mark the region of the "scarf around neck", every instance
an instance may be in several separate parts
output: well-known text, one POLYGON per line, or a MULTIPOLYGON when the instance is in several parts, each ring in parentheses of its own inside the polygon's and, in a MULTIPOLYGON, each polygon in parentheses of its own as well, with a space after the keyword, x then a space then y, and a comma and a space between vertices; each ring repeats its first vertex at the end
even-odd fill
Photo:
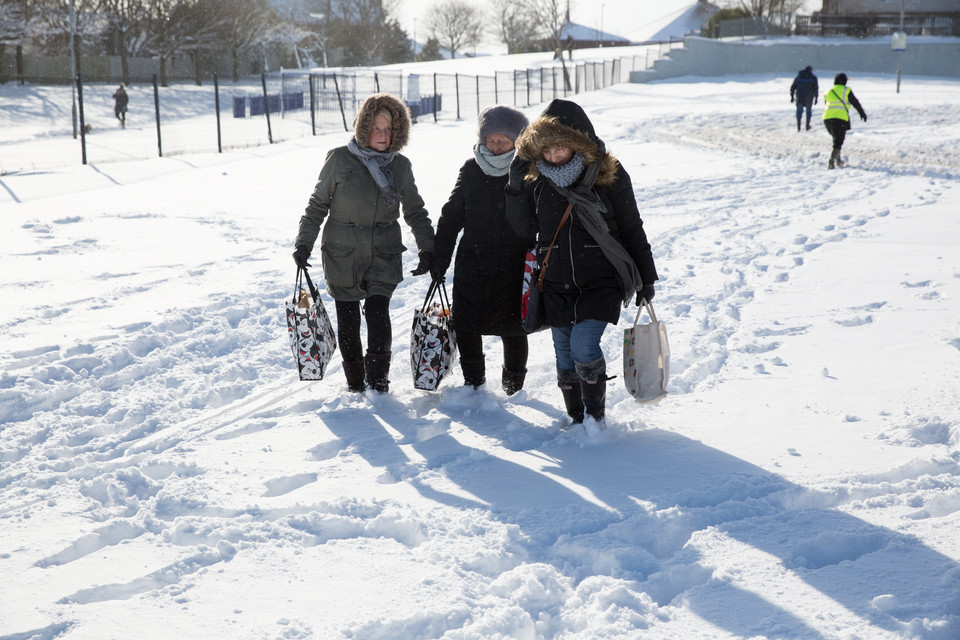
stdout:
POLYGON ((576 181, 584 171, 584 158, 583 154, 578 152, 574 155, 570 161, 561 166, 556 166, 549 163, 541 156, 537 158, 536 165, 541 174, 545 175, 556 185, 564 188, 568 187, 576 181))
POLYGON ((637 267, 632 258, 619 241, 610 234, 608 225, 601 215, 606 209, 592 188, 599 173, 604 150, 601 148, 600 158, 587 167, 582 181, 576 187, 569 189, 559 185, 548 175, 544 175, 554 189, 570 203, 574 205, 574 212, 584 228, 597 243, 606 258, 616 270, 621 289, 623 303, 626 308, 643 284, 637 267))
POLYGON ((386 204, 391 207, 398 201, 398 195, 395 189, 394 177, 391 171, 387 168, 396 156, 396 152, 381 152, 368 148, 361 148, 354 137, 347 145, 348 151, 361 160, 375 181, 386 204))
POLYGON ((486 175, 494 177, 507 175, 511 163, 515 155, 515 149, 500 155, 495 155, 484 145, 477 144, 474 148, 474 155, 477 162, 481 169, 486 175))

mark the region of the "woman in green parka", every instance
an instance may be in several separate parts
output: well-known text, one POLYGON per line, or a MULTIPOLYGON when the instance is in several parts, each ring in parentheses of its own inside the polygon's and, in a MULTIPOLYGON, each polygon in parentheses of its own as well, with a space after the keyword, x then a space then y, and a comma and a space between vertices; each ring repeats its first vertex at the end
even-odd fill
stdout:
POLYGON ((317 183, 300 222, 293 257, 299 267, 306 268, 321 228, 321 258, 327 291, 336 304, 338 342, 349 391, 360 392, 368 387, 381 393, 388 392, 392 336, 389 301, 397 285, 403 279, 401 255, 406 249, 402 242, 399 220, 401 205, 405 222, 412 230, 419 252, 419 263, 412 276, 429 272, 433 262, 434 232, 423 201, 418 192, 409 159, 399 153, 409 140, 411 120, 405 104, 390 94, 375 94, 367 98, 357 114, 354 136, 346 146, 335 148, 328 153, 317 183), (364 356, 360 333, 361 304, 367 327, 367 350, 364 356))

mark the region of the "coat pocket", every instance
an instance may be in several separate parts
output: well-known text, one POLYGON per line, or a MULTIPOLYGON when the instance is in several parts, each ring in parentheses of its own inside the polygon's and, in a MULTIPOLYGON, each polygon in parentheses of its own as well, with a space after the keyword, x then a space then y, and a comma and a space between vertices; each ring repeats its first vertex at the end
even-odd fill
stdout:
POLYGON ((358 253, 355 247, 336 243, 327 243, 322 245, 321 250, 324 275, 327 282, 338 287, 351 287, 356 284, 357 276, 357 261, 358 253))
POLYGON ((402 261, 402 254, 405 249, 402 245, 398 247, 374 247, 375 254, 371 270, 370 279, 389 284, 397 284, 403 280, 402 261))

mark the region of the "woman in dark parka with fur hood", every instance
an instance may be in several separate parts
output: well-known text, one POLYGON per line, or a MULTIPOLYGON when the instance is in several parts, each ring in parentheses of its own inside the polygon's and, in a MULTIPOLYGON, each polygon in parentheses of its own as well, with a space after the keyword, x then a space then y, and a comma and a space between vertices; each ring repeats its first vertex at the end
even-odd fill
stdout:
POLYGON ((330 150, 299 226, 294 259, 299 267, 306 267, 322 226, 321 253, 327 291, 336 303, 339 345, 349 390, 360 392, 368 386, 382 393, 387 392, 391 352, 392 329, 388 311, 390 299, 397 285, 403 279, 401 254, 407 249, 402 242, 399 220, 401 204, 405 221, 412 230, 421 258, 412 275, 421 275, 428 272, 432 264, 434 235, 428 213, 418 192, 409 159, 399 153, 409 140, 411 119, 405 103, 388 94, 376 94, 366 98, 357 115, 354 136, 348 145, 330 150), (367 351, 364 357, 360 334, 361 301, 367 326, 367 351))
POLYGON ((473 155, 461 168, 455 185, 438 221, 436 234, 435 277, 443 277, 457 246, 453 281, 453 305, 461 367, 465 383, 476 388, 485 384, 485 363, 481 335, 500 336, 503 349, 502 387, 509 396, 524 388, 529 343, 520 323, 521 293, 525 254, 529 246, 514 234, 505 217, 505 190, 509 168, 515 152, 515 140, 528 123, 526 116, 518 110, 504 105, 495 105, 482 111, 478 117, 478 139, 473 155), (462 237, 457 245, 457 239, 462 230, 462 237))
POLYGON ((582 421, 585 413, 600 422, 605 411, 606 368, 600 341, 606 325, 618 322, 621 306, 641 297, 652 300, 657 272, 636 203, 630 176, 596 135, 592 123, 578 104, 557 98, 517 139, 517 156, 512 164, 507 189, 507 217, 517 234, 531 242, 538 240, 538 260, 541 265, 568 206, 572 204, 571 215, 558 234, 545 277, 542 297, 547 325, 551 327, 557 363, 558 379, 568 415, 576 422, 582 421))

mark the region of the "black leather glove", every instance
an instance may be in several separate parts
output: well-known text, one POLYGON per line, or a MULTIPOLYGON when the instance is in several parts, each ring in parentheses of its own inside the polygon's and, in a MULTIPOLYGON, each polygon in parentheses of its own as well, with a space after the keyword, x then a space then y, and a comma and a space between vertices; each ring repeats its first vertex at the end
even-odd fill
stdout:
POLYGON ((438 264, 434 263, 430 268, 430 272, 432 279, 441 282, 445 282, 445 271, 440 268, 438 264))
POLYGON ((637 303, 638 307, 641 303, 641 300, 644 299, 650 302, 654 297, 655 293, 655 289, 653 284, 644 284, 641 289, 637 296, 637 303))
POLYGON ((508 185, 509 189, 515 192, 519 192, 523 190, 524 179, 529 169, 530 162, 521 158, 516 154, 511 163, 509 170, 508 185))
POLYGON ((815 105, 818 104, 818 97, 815 96, 814 99, 814 103, 815 105))
POLYGON ((794 97, 791 97, 791 98, 790 102, 793 103, 794 103, 795 100, 794 97))
POLYGON ((863 122, 866 122, 867 120, 867 116, 865 113, 861 118, 863 122))
POLYGON ((305 269, 311 266, 308 262, 311 253, 309 249, 302 245, 298 245, 292 256, 299 269, 305 269))
POLYGON ((419 263, 415 269, 410 272, 413 275, 418 276, 427 273, 433 265, 433 252, 428 251, 424 251, 419 253, 419 263))

